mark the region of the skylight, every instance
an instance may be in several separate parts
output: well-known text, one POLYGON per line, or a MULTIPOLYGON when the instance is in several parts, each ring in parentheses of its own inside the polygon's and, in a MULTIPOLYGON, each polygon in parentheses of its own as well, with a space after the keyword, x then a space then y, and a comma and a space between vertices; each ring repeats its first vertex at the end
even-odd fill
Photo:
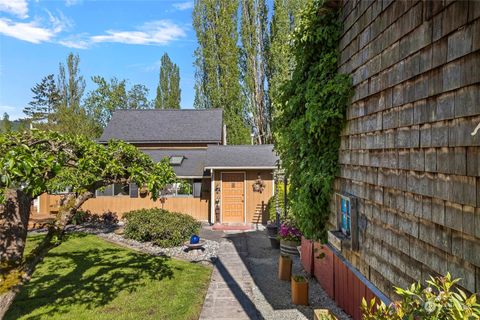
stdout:
POLYGON ((170 164, 173 165, 177 166, 181 165, 183 160, 184 160, 185 157, 183 156, 171 156, 170 159, 170 164))

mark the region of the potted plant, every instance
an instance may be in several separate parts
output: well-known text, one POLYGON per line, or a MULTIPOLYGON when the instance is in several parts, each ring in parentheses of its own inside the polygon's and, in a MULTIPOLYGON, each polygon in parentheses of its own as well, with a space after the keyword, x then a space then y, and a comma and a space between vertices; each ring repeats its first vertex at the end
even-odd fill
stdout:
POLYGON ((296 275, 291 277, 291 294, 292 302, 293 304, 302 305, 308 305, 308 292, 309 284, 307 279, 303 276, 299 275, 296 275))
POLYGON ((280 249, 282 254, 298 255, 299 253, 297 248, 301 243, 301 234, 300 230, 295 227, 293 222, 289 221, 286 221, 281 224, 280 229, 278 234, 280 241, 280 249))
POLYGON ((326 309, 315 309, 314 312, 314 320, 336 320, 337 318, 332 314, 330 310, 326 309))
POLYGON ((275 222, 271 221, 268 221, 266 229, 267 229, 268 238, 269 238, 271 245, 272 248, 275 249, 279 249, 280 247, 280 243, 278 237, 278 226, 275 222))
POLYGON ((281 254, 279 257, 279 268, 278 277, 280 280, 289 281, 291 277, 292 263, 292 261, 291 256, 281 254))

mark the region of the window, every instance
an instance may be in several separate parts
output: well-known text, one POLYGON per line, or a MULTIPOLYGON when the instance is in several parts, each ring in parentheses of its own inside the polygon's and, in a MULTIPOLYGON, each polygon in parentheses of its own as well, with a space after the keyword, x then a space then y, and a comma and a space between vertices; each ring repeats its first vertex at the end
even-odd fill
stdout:
POLYGON ((170 159, 170 164, 173 166, 180 166, 182 163, 184 159, 184 156, 171 156, 170 159))
POLYGON ((351 232, 351 209, 350 200, 342 197, 341 200, 341 230, 344 235, 349 236, 350 236, 351 232))
MULTIPOLYGON (((336 203, 337 225, 337 229, 332 231, 334 236, 338 238, 341 242, 346 241, 351 244, 351 250, 358 250, 360 245, 359 240, 359 219, 357 209, 357 200, 355 196, 349 194, 343 193, 342 194, 336 193, 336 203)), ((363 226, 367 222, 360 224, 363 226)), ((364 230, 365 230, 365 227, 360 227, 364 230)))
POLYGON ((175 197, 178 196, 192 196, 193 194, 193 180, 191 179, 183 179, 179 182, 165 186, 167 187, 162 191, 162 195, 167 196, 175 197))
POLYGON ((96 196, 126 196, 130 195, 130 185, 128 184, 113 184, 105 187, 103 191, 99 189, 97 190, 96 191, 96 196))

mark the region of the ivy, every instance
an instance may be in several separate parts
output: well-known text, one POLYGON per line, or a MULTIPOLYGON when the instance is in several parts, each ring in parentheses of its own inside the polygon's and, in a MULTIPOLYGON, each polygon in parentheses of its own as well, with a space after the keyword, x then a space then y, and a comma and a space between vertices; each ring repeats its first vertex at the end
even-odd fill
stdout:
POLYGON ((338 72, 339 53, 337 47, 341 34, 342 26, 337 8, 327 7, 324 0, 311 0, 300 14, 300 19, 293 33, 291 53, 295 60, 295 67, 292 74, 292 79, 283 85, 281 94, 279 111, 274 120, 275 138, 275 145, 290 181, 290 193, 291 207, 302 233, 308 238, 318 240, 326 240, 326 226, 329 214, 329 205, 333 188, 333 182, 338 171, 338 152, 340 144, 340 135, 345 123, 346 109, 352 93, 351 78, 338 72))

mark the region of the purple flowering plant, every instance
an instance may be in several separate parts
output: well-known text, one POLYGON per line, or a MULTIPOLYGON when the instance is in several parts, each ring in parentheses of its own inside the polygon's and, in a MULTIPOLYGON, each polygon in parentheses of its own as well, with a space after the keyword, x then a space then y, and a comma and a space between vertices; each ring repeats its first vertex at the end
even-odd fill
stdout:
POLYGON ((301 240, 302 235, 299 229, 295 227, 293 223, 290 221, 284 221, 281 225, 278 234, 279 238, 283 240, 290 241, 295 241, 297 242, 301 240))

